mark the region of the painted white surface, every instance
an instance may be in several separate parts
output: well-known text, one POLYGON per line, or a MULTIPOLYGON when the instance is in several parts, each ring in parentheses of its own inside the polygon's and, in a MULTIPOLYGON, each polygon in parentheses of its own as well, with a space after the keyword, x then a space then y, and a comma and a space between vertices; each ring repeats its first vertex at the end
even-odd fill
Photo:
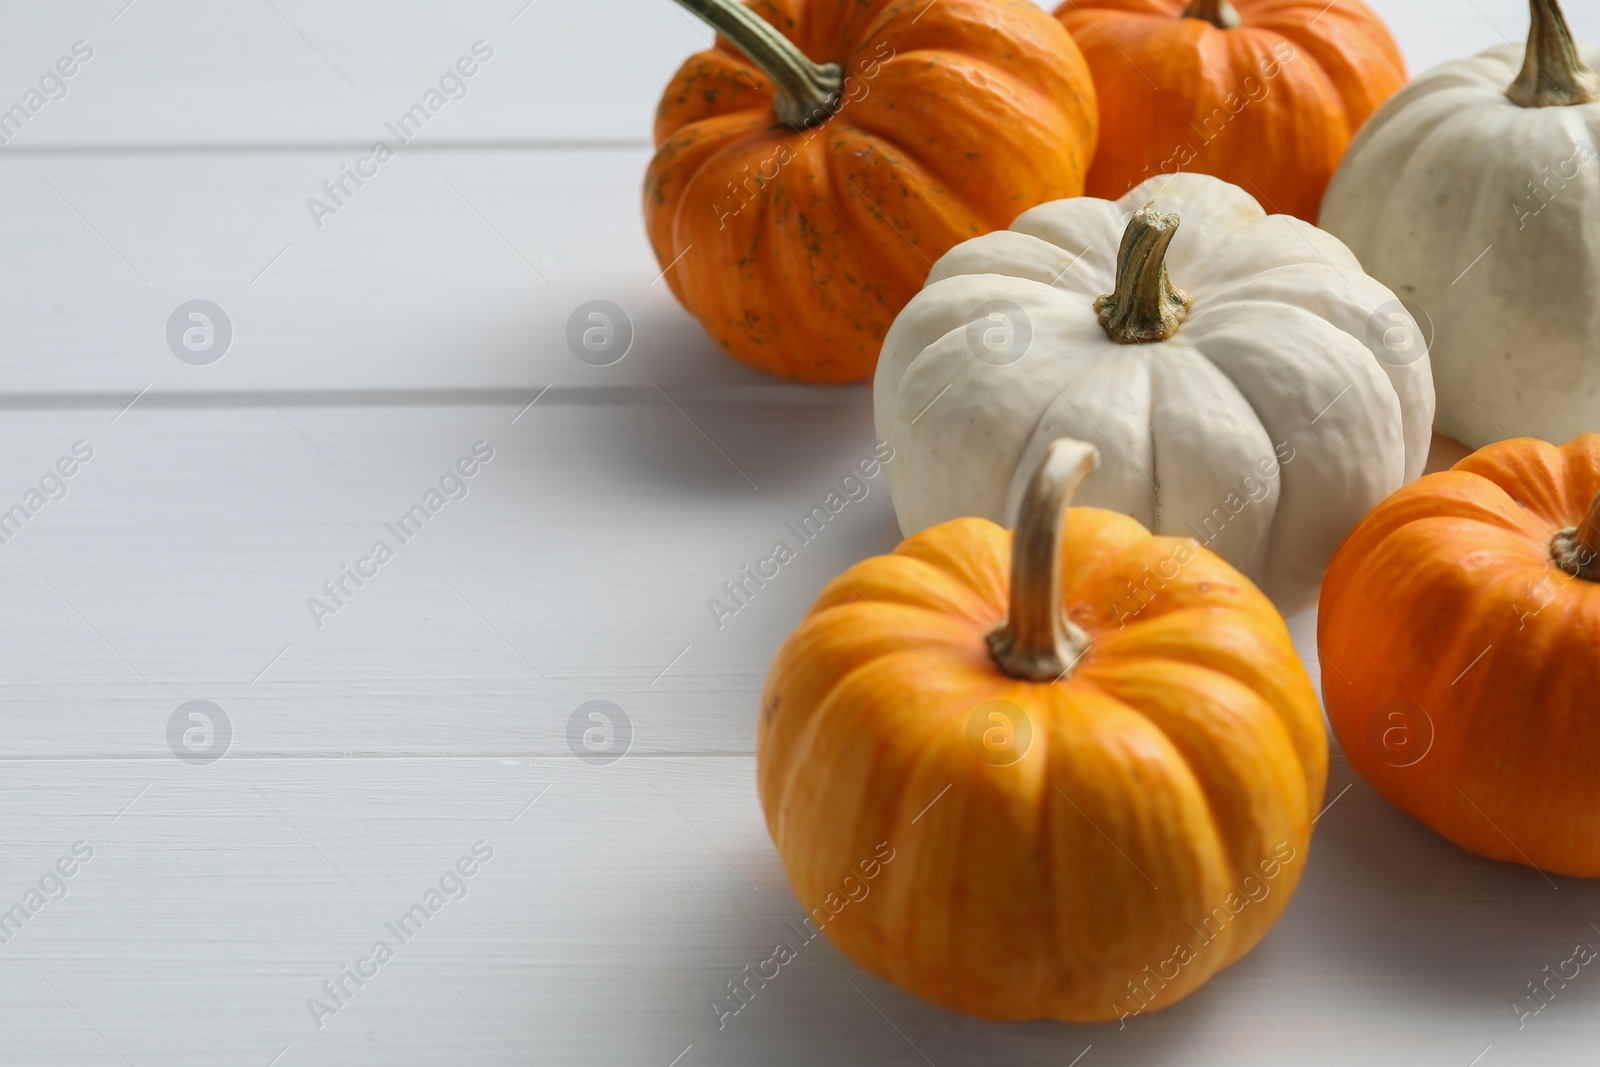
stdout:
MULTIPOLYGON (((721 1031, 706 1004, 743 965, 765 956, 798 910, 762 825, 751 776, 755 705, 769 657, 826 578, 896 539, 881 478, 721 631, 704 604, 873 443, 867 391, 787 388, 746 373, 718 355, 660 285, 639 225, 638 186, 658 87, 701 37, 666 0, 536 1, 456 4, 187 3, 12 5, 0 16, 0 98, 18 94, 76 39, 92 40, 97 56, 0 156, 0 503, 10 504, 80 439, 95 455, 0 554, 0 902, 18 901, 79 840, 95 854, 0 953, 0 1065, 331 1064, 924 1064, 1471 1064, 1547 1063, 1591 1055, 1600 982, 1586 971, 1519 1032, 1507 1002, 1600 924, 1595 887, 1464 856, 1385 804, 1337 756, 1305 883, 1282 922, 1255 953, 1177 1009, 1126 1028, 980 1024, 931 1009, 857 970, 819 940, 721 1031), (498 49, 465 98, 319 231, 303 200, 478 38, 498 49), (318 628, 304 603, 481 439, 495 456, 395 559, 318 628), (305 1005, 478 840, 495 850, 455 900, 319 1030, 305 1005), (609 369, 580 364, 564 344, 566 317, 594 296, 622 303, 636 325, 635 349, 609 369), (228 355, 208 367, 180 363, 165 347, 167 316, 195 297, 221 304, 236 329, 228 355), (579 762, 566 742, 569 716, 593 698, 624 707, 635 731, 628 756, 606 767, 579 762), (226 758, 203 767, 173 758, 167 720, 189 699, 215 701, 233 727, 226 758)), ((1521 32, 1517 0, 1382 3, 1416 67, 1521 32)), ((1600 12, 1569 4, 1580 34, 1600 38, 1600 12)), ((1308 658, 1313 617, 1294 620, 1308 658)))

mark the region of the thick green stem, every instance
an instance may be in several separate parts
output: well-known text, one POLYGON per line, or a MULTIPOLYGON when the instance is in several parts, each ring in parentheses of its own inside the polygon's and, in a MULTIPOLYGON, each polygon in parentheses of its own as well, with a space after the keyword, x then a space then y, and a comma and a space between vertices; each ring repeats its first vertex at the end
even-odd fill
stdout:
POLYGON ((1109 337, 1117 343, 1134 344, 1168 340, 1176 334, 1189 309, 1191 297, 1170 285, 1165 262, 1166 253, 1179 225, 1178 215, 1158 212, 1148 205, 1135 213, 1124 234, 1118 254, 1115 290, 1098 298, 1094 306, 1109 337))
POLYGON ((1550 545, 1551 558, 1567 575, 1593 582, 1600 582, 1600 493, 1590 503, 1585 516, 1578 526, 1565 529, 1556 534, 1550 545))
POLYGON ((1241 20, 1237 12, 1228 0, 1192 0, 1181 17, 1201 19, 1220 29, 1232 29, 1241 25, 1241 20))
POLYGON ((1050 444, 1024 495, 1013 536, 1008 619, 986 638, 994 663, 1009 676, 1048 683, 1067 677, 1089 646, 1089 637, 1066 617, 1062 608, 1062 550, 1068 511, 1073 497, 1085 479, 1098 467, 1099 457, 1094 445, 1064 437, 1050 444))
POLYGON ((843 70, 838 64, 815 64, 775 27, 737 0, 675 0, 681 5, 737 45, 775 86, 774 115, 780 122, 796 130, 802 130, 825 121, 837 111, 843 100, 843 70))
POLYGON ((1588 104, 1600 99, 1600 77, 1584 63, 1557 0, 1530 0, 1531 23, 1523 67, 1517 78, 1506 92, 1506 96, 1519 106, 1529 108, 1588 104))

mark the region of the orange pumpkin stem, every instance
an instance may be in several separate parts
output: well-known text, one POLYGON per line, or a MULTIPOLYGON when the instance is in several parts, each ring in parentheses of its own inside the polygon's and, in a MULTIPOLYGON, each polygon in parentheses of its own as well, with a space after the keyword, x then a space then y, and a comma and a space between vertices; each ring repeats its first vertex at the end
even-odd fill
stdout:
POLYGON ((1175 335, 1191 304, 1188 294, 1171 286, 1164 257, 1181 221, 1176 214, 1160 213, 1147 205, 1134 214, 1123 236, 1118 254, 1115 291, 1098 297, 1094 306, 1109 337, 1116 343, 1134 344, 1164 341, 1175 335))
POLYGON ((986 637, 993 662, 1009 676, 1040 682, 1053 682, 1066 678, 1091 643, 1084 631, 1067 619, 1062 609, 1062 556, 1065 528, 1071 501, 1084 480, 1098 467, 1099 457, 1094 445, 1064 437, 1051 443, 1024 493, 1013 538, 1008 620, 986 637))
POLYGON ((837 111, 843 100, 843 70, 838 64, 815 64, 775 27, 737 0, 675 0, 738 46, 775 86, 774 115, 780 122, 796 130, 803 130, 826 121, 837 111))
POLYGON ((1581 58, 1558 0, 1530 0, 1531 23, 1524 64, 1518 77, 1506 91, 1506 96, 1521 107, 1529 108, 1588 104, 1600 99, 1600 78, 1581 58))
POLYGON ((1220 29, 1232 29, 1241 25, 1241 20, 1236 10, 1228 0, 1192 0, 1181 17, 1201 19, 1220 29))
POLYGON ((1600 583, 1600 493, 1592 499, 1583 520, 1577 526, 1565 529, 1555 535, 1550 546, 1551 559, 1569 576, 1600 583))

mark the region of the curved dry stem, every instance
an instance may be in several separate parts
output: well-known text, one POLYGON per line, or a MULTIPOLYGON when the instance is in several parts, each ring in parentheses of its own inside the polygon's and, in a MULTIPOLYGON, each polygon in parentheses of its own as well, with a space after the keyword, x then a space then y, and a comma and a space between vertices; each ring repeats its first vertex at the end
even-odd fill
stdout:
POLYGON ((986 637, 994 663, 1009 676, 1048 683, 1067 677, 1089 646, 1089 637, 1066 617, 1062 609, 1062 552, 1066 522, 1072 498, 1086 478, 1098 467, 1099 457, 1094 445, 1064 437, 1049 445, 1024 495, 1013 538, 1008 620, 986 637))
POLYGON ((1531 21, 1523 68, 1505 95, 1520 107, 1530 108, 1589 104, 1600 98, 1600 77, 1583 62, 1558 0, 1530 0, 1531 21))
POLYGON ((1168 340, 1176 334, 1190 307, 1190 296, 1170 285, 1164 257, 1181 221, 1177 215, 1158 212, 1147 205, 1135 213, 1124 234, 1118 254, 1115 290, 1098 298, 1094 306, 1109 337, 1117 343, 1134 344, 1168 340))
POLYGON ((844 76, 839 64, 815 64, 780 31, 737 0, 675 0, 681 5, 737 45, 775 86, 774 115, 780 122, 796 130, 802 130, 827 121, 842 105, 844 76))
POLYGON ((1220 29, 1232 29, 1241 25, 1241 19, 1236 10, 1228 0, 1192 0, 1181 17, 1201 19, 1220 29))
POLYGON ((1550 546, 1551 559, 1569 576, 1600 583, 1600 493, 1590 503, 1584 518, 1577 526, 1565 529, 1555 534, 1550 546))

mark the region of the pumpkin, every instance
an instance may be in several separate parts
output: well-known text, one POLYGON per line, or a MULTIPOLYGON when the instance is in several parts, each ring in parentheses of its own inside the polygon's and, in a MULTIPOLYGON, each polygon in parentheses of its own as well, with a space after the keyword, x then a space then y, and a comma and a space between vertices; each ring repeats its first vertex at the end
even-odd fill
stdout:
POLYGON ((1032 479, 1015 536, 983 518, 961 518, 909 537, 893 553, 859 563, 828 584, 776 657, 763 692, 757 751, 758 784, 767 824, 808 922, 857 964, 938 1005, 992 1019, 1106 1020, 1170 1006, 1253 948, 1280 914, 1303 873, 1313 818, 1325 785, 1327 740, 1312 687, 1271 604, 1242 576, 1192 540, 1153 536, 1131 517, 1069 504, 1097 460, 1092 445, 1064 438, 1045 452, 1032 479), (1142 596, 1143 608, 1131 615, 1121 607, 1142 596))
POLYGON ((1381 109, 1357 138, 1327 193, 1322 224, 1346 242, 1373 275, 1393 288, 1433 324, 1439 429, 1474 448, 1513 435, 1560 441, 1600 426, 1600 305, 1594 294, 1600 256, 1600 89, 1593 68, 1600 68, 1600 44, 1575 45, 1556 0, 1531 0, 1532 26, 1528 46, 1504 44, 1471 59, 1448 62, 1420 77, 1381 109))
POLYGON ((1360 524, 1333 560, 1321 601, 1318 633, 1327 716, 1353 767, 1389 800, 1455 844, 1480 855, 1573 876, 1600 877, 1600 716, 1600 459, 1600 434, 1588 433, 1559 448, 1527 437, 1493 444, 1395 493, 1360 524))
POLYGON ((1215 175, 1247 189, 1269 208, 1315 222, 1323 191, 1356 131, 1376 108, 1407 81, 1402 54, 1381 19, 1359 0, 1194 0, 1185 7, 1182 0, 1068 0, 1055 11, 1082 49, 1098 86, 1103 127, 1120 135, 1102 142, 1087 179, 1088 195, 1114 199, 1148 177, 1181 170, 1215 175))
POLYGON ((1080 194, 1098 130, 1095 94, 1087 68, 1068 34, 1029 0, 861 0, 851 3, 762 0, 749 9, 732 0, 678 0, 722 32, 712 48, 687 60, 664 91, 655 122, 656 151, 645 180, 644 209, 652 247, 672 292, 733 358, 777 377, 818 383, 862 381, 870 376, 885 330, 925 277, 929 264, 959 241, 1008 224, 1019 212, 1040 202, 1080 194))
POLYGON ((1246 192, 1210 176, 1181 174, 1149 180, 1116 202, 1085 198, 1054 202, 1025 212, 1010 228, 962 243, 935 264, 928 286, 907 305, 886 338, 876 376, 874 402, 878 437, 893 446, 898 460, 886 468, 895 509, 906 535, 965 514, 1010 526, 1039 455, 1059 435, 1093 441, 1107 465, 1085 490, 1084 503, 1125 512, 1159 533, 1195 536, 1255 582, 1287 615, 1313 604, 1324 569, 1340 541, 1369 509, 1424 469, 1434 402, 1425 345, 1414 322, 1403 331, 1388 318, 1405 310, 1338 241, 1296 218, 1267 214, 1246 192))

